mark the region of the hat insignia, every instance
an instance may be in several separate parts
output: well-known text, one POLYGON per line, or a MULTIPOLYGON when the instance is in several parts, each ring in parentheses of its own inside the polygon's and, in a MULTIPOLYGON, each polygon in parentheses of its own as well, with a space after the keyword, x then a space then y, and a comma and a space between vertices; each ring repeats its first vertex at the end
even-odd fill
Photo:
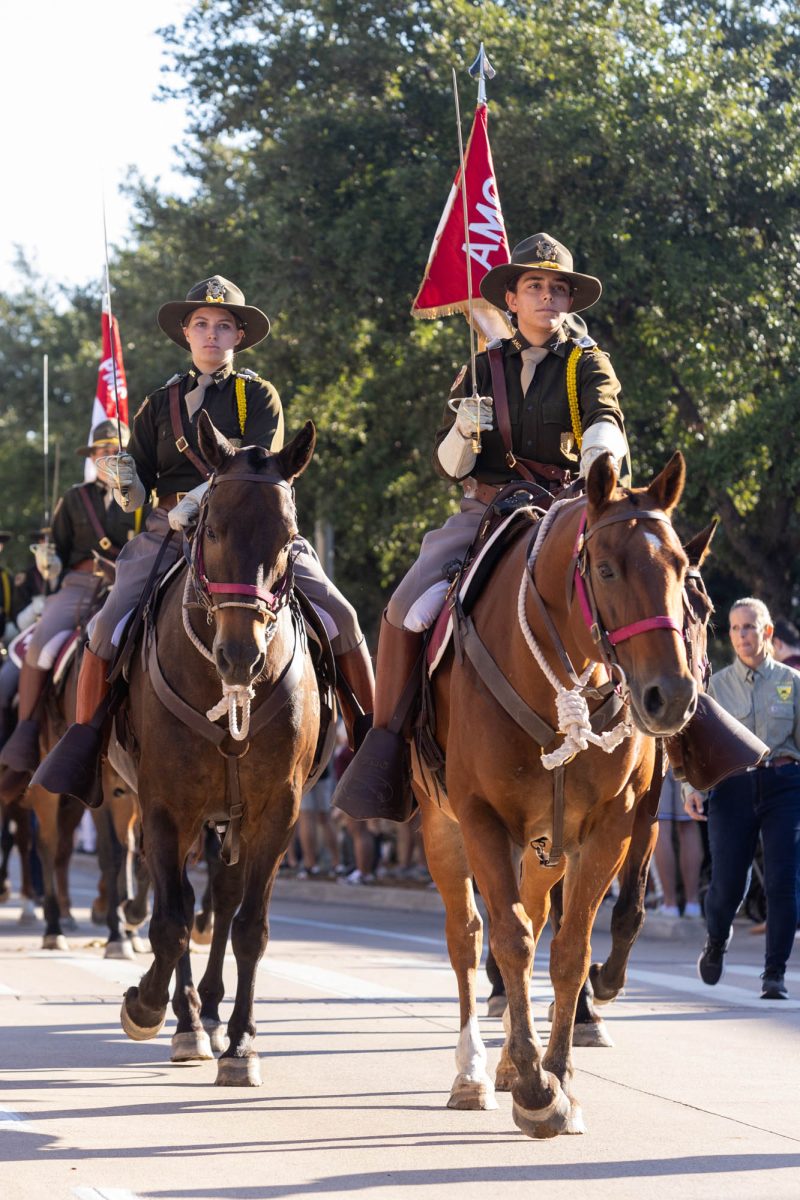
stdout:
POLYGON ((538 243, 535 252, 535 256, 537 260, 546 261, 552 261, 556 259, 557 255, 557 247, 555 243, 543 240, 538 243))
POLYGON ((223 303, 225 296, 225 287, 216 280, 212 280, 207 284, 205 300, 208 303, 223 303))

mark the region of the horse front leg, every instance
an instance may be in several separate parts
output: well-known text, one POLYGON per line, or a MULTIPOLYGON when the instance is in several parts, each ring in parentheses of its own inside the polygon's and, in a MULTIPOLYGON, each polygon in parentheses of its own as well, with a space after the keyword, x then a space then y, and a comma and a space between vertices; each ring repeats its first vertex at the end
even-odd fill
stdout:
POLYGON ((520 897, 516 866, 508 833, 491 809, 477 798, 465 805, 459 813, 468 858, 489 913, 494 954, 504 979, 508 1001, 504 1023, 508 1032, 506 1052, 519 1077, 512 1083, 513 1115, 516 1124, 526 1135, 539 1138, 551 1137, 566 1131, 570 1120, 570 1102, 561 1089, 559 1079, 543 1067, 541 1046, 533 1028, 529 991, 535 945, 534 930, 520 897))
POLYGON ((475 904, 471 875, 459 827, 420 791, 415 788, 422 812, 422 831, 428 868, 445 905, 446 921, 446 937, 450 961, 457 980, 460 1009, 460 1033, 455 1055, 457 1074, 446 1106, 453 1109, 484 1110, 497 1108, 493 1084, 486 1071, 487 1055, 480 1033, 476 1010, 476 983, 482 948, 482 921, 475 904))
POLYGON ((142 977, 139 985, 127 989, 121 1011, 121 1023, 126 1034, 134 1040, 147 1040, 156 1036, 163 1026, 169 997, 169 986, 172 974, 181 956, 188 951, 193 893, 184 873, 184 863, 197 830, 179 836, 172 814, 164 805, 150 811, 144 810, 144 846, 154 885, 154 905, 150 928, 150 940, 154 956, 153 964, 142 977))
POLYGON ((550 1038, 544 1062, 545 1068, 558 1078, 571 1106, 570 1133, 586 1132, 579 1104, 572 1093, 572 1047, 577 1000, 589 968, 591 932, 597 909, 610 883, 619 870, 627 848, 626 836, 621 830, 617 837, 613 828, 604 825, 600 831, 595 830, 567 864, 564 895, 565 910, 559 931, 551 945, 550 972, 555 994, 555 1008, 550 1038))
POLYGON ((55 866, 58 842, 58 819, 59 797, 37 786, 28 790, 26 802, 35 814, 38 824, 37 846, 42 869, 44 897, 43 909, 45 921, 45 929, 41 948, 48 950, 69 950, 69 945, 63 933, 56 883, 55 866))
POLYGON ((213 928, 210 951, 206 969, 198 986, 198 992, 201 1002, 200 1018, 213 1050, 218 1053, 223 1052, 227 1044, 227 1035, 223 1029, 219 1008, 224 996, 223 966, 232 920, 242 898, 244 878, 244 861, 227 867, 216 855, 218 868, 214 873, 208 914, 213 915, 213 928))
MULTIPOLYGON (((592 990, 587 977, 581 986, 578 996, 573 1033, 573 1046, 590 1047, 613 1047, 614 1043, 603 1019, 594 1008, 592 990)), ((551 890, 551 901, 550 920, 554 936, 558 932, 563 914, 563 879, 551 890)), ((549 1008, 548 1019, 552 1024, 556 1004, 552 1001, 549 1008)))
POLYGON ((86 810, 81 802, 71 797, 60 797, 57 822, 58 828, 57 845, 54 862, 55 886, 58 899, 62 930, 77 933, 78 925, 71 912, 71 899, 69 891, 69 868, 73 854, 74 836, 83 814, 86 810))
POLYGON ((614 905, 611 921, 612 946, 608 957, 603 964, 595 963, 590 968, 589 979, 596 1002, 602 1005, 611 1002, 625 986, 628 963, 633 945, 640 931, 645 918, 645 894, 649 867, 659 831, 658 823, 644 800, 637 806, 631 843, 621 874, 619 895, 614 905))
POLYGON ((282 803, 280 796, 271 797, 268 811, 271 824, 263 833, 259 841, 249 840, 241 906, 232 923, 232 945, 237 964, 237 984, 235 1001, 228 1025, 228 1046, 219 1059, 216 1083, 222 1086, 260 1086, 262 1081, 258 1054, 254 1046, 256 1030, 253 1014, 255 976, 258 965, 266 949, 269 935, 268 908, 275 877, 282 857, 293 834, 300 805, 300 790, 282 803))

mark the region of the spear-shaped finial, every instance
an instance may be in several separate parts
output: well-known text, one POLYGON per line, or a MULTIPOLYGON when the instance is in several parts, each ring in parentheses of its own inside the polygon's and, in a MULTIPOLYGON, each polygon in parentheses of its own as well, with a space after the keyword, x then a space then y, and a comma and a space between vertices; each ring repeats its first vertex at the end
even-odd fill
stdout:
POLYGON ((478 104, 486 104, 486 94, 485 83, 486 79, 492 80, 496 73, 487 56, 484 48, 484 44, 481 42, 478 54, 472 65, 469 68, 469 75, 473 78, 477 78, 479 82, 478 97, 478 104))

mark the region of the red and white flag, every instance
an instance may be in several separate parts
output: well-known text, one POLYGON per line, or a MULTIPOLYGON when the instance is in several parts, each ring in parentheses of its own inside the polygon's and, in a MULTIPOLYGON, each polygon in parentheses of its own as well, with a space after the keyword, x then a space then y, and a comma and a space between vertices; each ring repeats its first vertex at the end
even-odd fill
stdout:
MULTIPOLYGON (((488 137, 486 103, 478 103, 464 157, 464 171, 470 244, 470 262, 474 320, 478 333, 485 337, 508 336, 509 327, 501 312, 482 297, 479 290, 480 281, 491 268, 509 261, 510 256, 488 137)), ((461 171, 459 166, 433 241, 423 280, 411 309, 412 317, 431 319, 461 312, 468 318, 467 250, 464 226, 461 171)))
MULTIPOLYGON (((117 414, 123 424, 128 425, 128 392, 117 320, 110 315, 107 295, 104 299, 101 318, 102 336, 102 352, 91 419, 90 431, 103 421, 109 419, 116 422, 117 414), (116 368, 116 388, 115 383, 115 364, 116 368)), ((91 459, 86 458, 85 479, 90 480, 95 478, 94 466, 91 459)))

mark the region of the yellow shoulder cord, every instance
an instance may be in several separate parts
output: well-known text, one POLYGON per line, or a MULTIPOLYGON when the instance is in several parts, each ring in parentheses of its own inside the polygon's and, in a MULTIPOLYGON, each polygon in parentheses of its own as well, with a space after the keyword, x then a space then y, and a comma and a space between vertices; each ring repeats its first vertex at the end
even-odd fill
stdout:
POLYGON ((10 579, 7 572, 3 569, 2 573, 3 601, 3 611, 9 619, 11 615, 11 592, 10 579))
POLYGON ((235 380, 235 391, 240 432, 243 438, 247 417, 247 404, 244 378, 237 376, 235 380))
POLYGON ((566 387, 573 433, 578 450, 581 450, 582 438, 582 431, 577 388, 577 368, 582 352, 581 346, 574 346, 568 357, 566 369, 566 387))
POLYGON ((141 532, 143 520, 143 507, 139 507, 135 512, 134 517, 134 534, 137 535, 141 532))

